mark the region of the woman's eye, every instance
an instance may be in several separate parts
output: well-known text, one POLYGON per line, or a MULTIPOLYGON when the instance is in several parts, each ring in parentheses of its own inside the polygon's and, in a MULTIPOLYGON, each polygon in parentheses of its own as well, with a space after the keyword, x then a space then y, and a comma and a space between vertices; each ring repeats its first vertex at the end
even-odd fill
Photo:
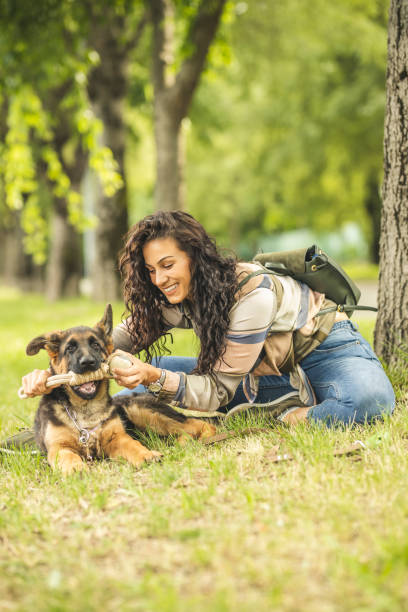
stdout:
POLYGON ((164 266, 165 269, 169 269, 174 265, 172 264, 168 264, 164 266))

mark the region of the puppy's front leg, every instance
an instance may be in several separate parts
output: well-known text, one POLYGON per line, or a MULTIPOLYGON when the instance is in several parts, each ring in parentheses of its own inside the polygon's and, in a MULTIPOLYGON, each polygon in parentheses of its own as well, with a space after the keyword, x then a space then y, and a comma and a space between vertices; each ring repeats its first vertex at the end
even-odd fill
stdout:
POLYGON ((86 466, 81 457, 75 450, 75 441, 65 427, 58 427, 49 423, 46 428, 44 440, 47 451, 47 459, 50 466, 54 469, 60 469, 63 475, 68 475, 75 471, 83 470, 86 466))
POLYGON ((125 431, 121 421, 118 417, 108 422, 104 427, 101 433, 101 441, 102 451, 112 458, 123 458, 133 465, 139 467, 144 461, 152 461, 158 459, 163 455, 157 451, 151 451, 145 447, 139 442, 130 437, 125 431))

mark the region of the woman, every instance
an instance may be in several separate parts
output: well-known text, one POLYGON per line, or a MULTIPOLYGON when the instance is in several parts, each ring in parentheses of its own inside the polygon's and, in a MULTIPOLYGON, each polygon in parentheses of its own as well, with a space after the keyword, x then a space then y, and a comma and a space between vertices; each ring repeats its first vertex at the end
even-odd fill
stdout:
MULTIPOLYGON (((248 276, 260 266, 236 262, 235 258, 222 256, 202 226, 189 214, 180 211, 161 212, 145 217, 130 230, 120 261, 120 268, 124 281, 124 300, 130 316, 114 330, 114 347, 128 353, 133 365, 127 369, 113 371, 116 381, 126 388, 125 393, 149 390, 162 398, 194 410, 237 412, 260 407, 282 421, 291 424, 307 420, 322 423, 363 423, 393 412, 395 401, 392 387, 377 357, 345 313, 332 312, 316 317, 318 311, 333 304, 325 296, 290 278, 267 275, 248 276), (164 355, 166 335, 171 328, 193 328, 200 341, 200 351, 197 359, 164 355), (134 357, 142 352, 143 360, 134 357)), ((43 373, 35 379, 27 377, 22 383, 28 395, 44 392, 47 374, 43 373)))

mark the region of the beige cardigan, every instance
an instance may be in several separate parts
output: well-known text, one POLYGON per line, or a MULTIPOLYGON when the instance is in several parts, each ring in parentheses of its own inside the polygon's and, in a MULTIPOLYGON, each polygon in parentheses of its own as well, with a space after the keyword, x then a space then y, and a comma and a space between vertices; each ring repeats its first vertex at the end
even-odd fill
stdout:
MULTIPOLYGON (((202 375, 167 372, 164 387, 161 393, 166 400, 193 410, 214 411, 230 402, 241 380, 249 403, 255 400, 258 387, 258 377, 262 375, 280 375, 284 372, 289 373, 292 386, 299 389, 301 400, 308 404, 310 396, 299 362, 326 338, 332 327, 336 316, 335 312, 316 317, 320 309, 335 305, 322 294, 313 291, 305 285, 288 277, 263 274, 251 278, 238 292, 235 303, 230 312, 230 324, 226 339, 226 351, 222 359, 215 366, 213 374, 202 375)), ((163 307, 163 314, 168 328, 195 328, 195 324, 185 306, 181 305, 163 307)), ((125 321, 115 328, 113 336, 115 347, 135 354, 141 347, 134 347, 125 321)), ((239 281, 258 268, 258 264, 239 263, 236 268, 239 281)))

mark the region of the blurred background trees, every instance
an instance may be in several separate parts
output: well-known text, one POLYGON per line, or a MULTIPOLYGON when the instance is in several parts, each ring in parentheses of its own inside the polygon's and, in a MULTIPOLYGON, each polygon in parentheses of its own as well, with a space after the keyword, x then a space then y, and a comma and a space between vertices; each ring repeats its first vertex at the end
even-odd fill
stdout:
POLYGON ((118 297, 117 255, 128 226, 157 208, 182 207, 196 216, 224 247, 233 247, 241 257, 251 257, 258 248, 288 248, 316 239, 338 258, 378 259, 388 2, 384 0, 350 0, 303 2, 196 0, 83 0, 2 0, 0 44, 1 123, 0 273, 4 282, 45 291, 50 299, 76 293, 81 289, 104 301, 118 297))

